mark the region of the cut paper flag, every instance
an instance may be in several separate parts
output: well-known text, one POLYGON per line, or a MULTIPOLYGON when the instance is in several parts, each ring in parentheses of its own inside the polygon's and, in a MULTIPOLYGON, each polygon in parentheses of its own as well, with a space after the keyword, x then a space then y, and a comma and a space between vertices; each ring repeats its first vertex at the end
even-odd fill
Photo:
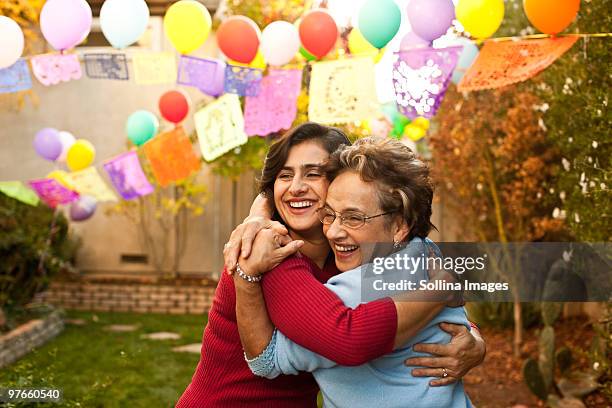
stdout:
POLYGON ((310 98, 308 112, 309 120, 325 124, 345 123, 364 120, 376 115, 378 103, 376 94, 374 64, 371 58, 360 57, 341 60, 315 63, 312 68, 309 91, 310 98))
POLYGON ((24 59, 19 59, 16 63, 6 68, 0 70, 0 93, 9 93, 27 90, 32 88, 32 83, 30 74, 27 63, 24 59))
POLYGON ((43 202, 44 201, 49 207, 54 208, 61 204, 66 204, 76 200, 79 197, 78 193, 68 189, 54 179, 48 178, 49 179, 30 180, 29 184, 43 202))
POLYGON ((0 192, 21 202, 33 206, 37 206, 40 201, 37 195, 30 189, 25 186, 22 182, 18 181, 9 181, 5 182, 0 182, 0 192))
POLYGON ((73 80, 81 79, 82 73, 80 63, 77 54, 45 54, 32 57, 31 61, 33 73, 40 83, 46 86, 55 85, 61 82, 67 82, 73 80))
POLYGON ((144 173, 140 164, 136 151, 129 151, 113 158, 105 162, 103 166, 109 177, 114 187, 125 200, 130 200, 150 194, 155 190, 149 182, 144 173))
POLYGON ((84 54, 84 60, 86 73, 89 78, 96 79, 123 80, 129 80, 129 74, 126 56, 125 54, 97 53, 90 54, 84 54))
POLYGON ((289 70, 275 69, 269 69, 268 75, 262 79, 259 96, 246 96, 244 113, 245 131, 250 136, 255 135, 264 136, 282 129, 289 129, 297 114, 297 99, 301 91, 302 70, 294 69, 289 70))
POLYGON ((177 76, 175 59, 173 54, 169 53, 139 53, 133 55, 133 63, 134 75, 136 83, 145 85, 160 84, 170 84, 175 83, 177 76))
POLYGON ((222 60, 205 59, 182 55, 179 61, 177 83, 198 88, 202 92, 214 96, 222 94, 224 90, 225 64, 222 60))
POLYGON ((207 105, 194 114, 195 125, 201 151, 203 156, 206 161, 211 161, 224 154, 234 148, 246 143, 248 138, 244 130, 244 120, 241 109, 239 97, 234 94, 225 94, 213 102, 207 105))
POLYGON ((445 94, 462 49, 461 45, 441 49, 425 48, 418 48, 399 52, 397 60, 394 64, 392 77, 398 110, 404 115, 411 119, 415 119, 420 116, 430 118, 434 116, 445 94))
POLYGON ((572 47, 578 39, 578 35, 554 38, 499 42, 487 41, 482 48, 478 57, 458 85, 459 91, 470 91, 497 88, 527 80, 545 69, 572 47))
POLYGON ((69 185, 73 186, 75 191, 82 195, 89 195, 95 197, 97 201, 101 202, 110 201, 116 202, 118 199, 114 193, 107 185, 101 177, 95 167, 88 167, 86 169, 65 174, 64 176, 69 185))
POLYGON ((228 64, 225 69, 225 84, 224 86, 225 92, 230 93, 237 94, 241 96, 256 96, 260 91, 260 86, 263 75, 263 70, 259 69, 232 65, 228 64))
POLYGON ((201 161, 194 153, 189 139, 180 126, 173 130, 159 135, 144 144, 144 149, 146 156, 150 163, 156 180, 163 187, 167 186, 169 183, 182 180, 186 178, 193 172, 199 170, 201 161))

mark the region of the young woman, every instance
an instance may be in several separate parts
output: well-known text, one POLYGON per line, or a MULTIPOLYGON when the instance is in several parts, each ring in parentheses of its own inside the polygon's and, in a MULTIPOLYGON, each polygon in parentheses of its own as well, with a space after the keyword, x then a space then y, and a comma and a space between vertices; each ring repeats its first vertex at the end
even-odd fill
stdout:
MULTIPOLYGON (((275 325, 294 341, 342 365, 359 365, 391 351, 396 341, 404 341, 418 331, 417 325, 431 315, 431 310, 423 310, 418 313, 396 305, 392 300, 387 298, 351 309, 322 283, 338 273, 332 257, 328 257, 329 247, 321 233, 321 226, 313 207, 323 205, 328 183, 320 167, 340 145, 349 143, 345 135, 337 130, 309 122, 290 131, 271 147, 263 170, 262 187, 266 191, 279 180, 284 180, 288 193, 277 208, 279 217, 285 215, 287 223, 305 231, 315 224, 319 230, 318 236, 307 233, 300 237, 305 240, 301 250, 303 254, 313 253, 311 260, 308 256, 294 257, 286 261, 280 273, 270 272, 262 285, 268 304, 268 311, 275 325), (292 183, 287 180, 296 178, 300 183, 292 183), (289 156, 294 153, 290 164, 289 156)), ((283 376, 271 381, 253 375, 245 361, 238 331, 236 292, 243 290, 244 280, 236 285, 233 277, 223 273, 217 289, 203 337, 202 355, 191 382, 177 403, 177 407, 315 407, 318 388, 311 375, 283 376)), ((446 350, 458 376, 479 363, 484 355, 484 343, 466 330, 457 331, 454 345, 446 350)), ((279 261, 298 248, 298 241, 288 246, 276 249, 273 254, 279 261)), ((255 230, 270 223, 257 218, 247 226, 257 225, 255 230)), ((247 235, 242 227, 232 234, 234 240, 247 235)), ((250 255, 256 259, 257 250, 250 255)))
MULTIPOLYGON (((335 257, 336 264, 341 273, 331 278, 325 285, 342 299, 347 306, 355 307, 360 304, 363 291, 371 283, 360 267, 371 261, 370 243, 389 243, 388 248, 404 247, 401 255, 420 257, 437 249, 432 241, 425 239, 431 228, 430 220, 433 191, 428 168, 404 145, 394 140, 379 138, 367 138, 358 141, 355 145, 333 153, 326 169, 328 178, 333 179, 324 205, 318 208, 317 213, 335 257)), ((253 373, 269 378, 275 378, 281 374, 298 374, 300 370, 312 372, 321 389, 326 407, 378 406, 383 407, 471 407, 460 381, 446 387, 431 388, 427 379, 411 377, 403 362, 416 354, 412 348, 417 341, 446 342, 451 337, 437 326, 441 321, 470 326, 463 308, 445 308, 412 339, 389 354, 357 367, 341 366, 326 358, 298 345, 273 327, 263 306, 246 311, 238 318, 250 322, 246 325, 239 324, 247 355, 260 351, 262 343, 269 342, 258 356, 248 361, 253 373)), ((237 270, 253 280, 269 266, 265 263, 241 258, 237 270)), ((420 268, 402 276, 417 282, 428 277, 426 269, 420 268)), ((257 253, 266 252, 266 246, 258 237, 254 249, 257 253)), ((275 189, 275 203, 279 195, 280 189, 275 189)), ((254 291, 258 297, 262 298, 261 292, 254 291)), ((448 374, 444 367, 441 373, 448 374)), ((431 304, 423 304, 434 309, 431 304)))

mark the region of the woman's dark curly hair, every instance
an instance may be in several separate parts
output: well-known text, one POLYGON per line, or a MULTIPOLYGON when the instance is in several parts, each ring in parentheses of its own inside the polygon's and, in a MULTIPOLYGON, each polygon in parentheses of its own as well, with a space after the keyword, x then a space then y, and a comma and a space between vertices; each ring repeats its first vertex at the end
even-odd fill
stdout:
POLYGON ((397 140, 380 137, 367 137, 357 141, 351 146, 345 147, 334 152, 331 156, 325 168, 328 179, 332 180, 337 176, 346 171, 356 171, 362 180, 377 183, 379 206, 383 212, 397 211, 403 216, 410 228, 408 239, 416 237, 426 237, 434 226, 431 222, 433 193, 434 187, 428 166, 416 157, 412 150, 397 140))

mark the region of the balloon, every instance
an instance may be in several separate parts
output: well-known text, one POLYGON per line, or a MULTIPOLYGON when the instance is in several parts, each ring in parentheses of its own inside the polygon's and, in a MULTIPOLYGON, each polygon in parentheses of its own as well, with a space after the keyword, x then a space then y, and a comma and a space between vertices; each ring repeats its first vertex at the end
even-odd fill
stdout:
POLYGON ((455 69, 452 75, 451 79, 453 83, 458 84, 465 74, 470 67, 476 59, 479 53, 479 49, 473 42, 468 39, 464 38, 460 38, 457 42, 457 44, 462 45, 463 49, 460 55, 455 69))
POLYGON ((43 35, 48 42, 57 50, 66 50, 72 48, 83 41, 88 35, 90 31, 92 23, 92 12, 88 3, 84 0, 48 0, 43 7, 40 16, 40 27, 43 35))
POLYGON ((426 118, 422 117, 418 117, 412 121, 411 124, 411 125, 419 127, 426 131, 428 130, 430 126, 430 121, 426 118))
POLYGON ((414 33, 426 41, 431 42, 445 34, 451 26, 455 16, 455 10, 452 0, 412 0, 408 3, 407 10, 408 19, 414 33))
POLYGON ((383 48, 395 35, 398 31, 401 23, 401 12, 399 8, 393 0, 367 0, 359 12, 358 22, 358 26, 362 34, 370 44, 379 49, 383 48))
POLYGON ((13 20, 5 16, 0 16, 0 69, 8 67, 14 64, 22 55, 24 46, 24 35, 19 25, 13 20))
POLYGON ((299 51, 302 56, 308 61, 311 61, 316 60, 316 57, 308 52, 303 46, 301 46, 299 51))
POLYGON ((94 196, 86 195, 81 195, 78 199, 71 204, 70 209, 70 219, 73 221, 82 221, 86 220, 91 217, 94 213, 96 209, 97 205, 97 201, 94 196))
POLYGON ((492 36, 497 30, 501 24, 504 16, 504 0, 459 0, 455 10, 457 18, 464 28, 468 32, 475 38, 482 39, 492 36))
POLYGON ((159 109, 162 116, 170 122, 177 124, 184 120, 189 111, 189 104, 187 95, 181 91, 174 90, 166 92, 162 95, 159 101, 159 109))
POLYGON ((523 0, 523 6, 525 13, 532 25, 542 32, 548 34, 556 34, 561 32, 573 22, 579 10, 580 4, 580 0, 523 0))
POLYGON ((66 172, 62 170, 54 170, 47 174, 45 178, 50 178, 54 179, 60 183, 60 184, 69 189, 74 190, 75 188, 68 180, 66 176, 68 176, 66 172))
POLYGON ((66 131, 60 131, 59 136, 62 146, 62 150, 60 155, 54 160, 61 163, 66 161, 68 151, 73 144, 74 144, 76 140, 74 136, 70 133, 66 131))
POLYGON ((260 42, 260 31, 258 26, 250 19, 244 16, 232 16, 221 23, 217 32, 217 41, 220 49, 226 57, 241 63, 249 64, 256 57, 260 42))
POLYGON ((249 63, 248 64, 228 59, 228 63, 231 65, 246 67, 260 69, 265 70, 266 66, 266 61, 261 51, 259 49, 254 59, 249 63))
POLYGON ((164 28, 166 35, 177 51, 182 54, 187 54, 197 49, 205 42, 209 35, 212 23, 210 14, 204 5, 197 1, 193 0, 180 0, 169 7, 164 17, 164 28))
POLYGON ((405 34, 400 43, 400 50, 408 50, 416 48, 422 48, 429 47, 430 43, 412 32, 407 32, 409 33, 405 34))
POLYGON ((45 159, 52 161, 56 160, 60 155, 62 151, 62 144, 60 139, 58 130, 51 128, 42 128, 36 135, 34 141, 34 148, 39 155, 45 159))
POLYGON ((348 36, 348 46, 349 50, 353 55, 364 54, 372 54, 377 53, 378 50, 368 42, 357 27, 356 27, 351 30, 348 36))
POLYGON ((68 152, 66 161, 68 168, 72 171, 76 171, 84 169, 88 167, 93 163, 95 156, 95 149, 93 145, 88 141, 83 139, 78 139, 71 147, 68 152))
POLYGON ((313 9, 304 15, 299 26, 299 34, 301 43, 304 49, 317 58, 321 58, 330 52, 334 47, 338 37, 338 28, 332 16, 324 9, 313 9))
POLYGON ((157 117, 151 112, 144 110, 140 110, 131 114, 128 118, 126 125, 126 132, 130 141, 137 146, 140 146, 156 135, 159 127, 159 122, 157 117))
POLYGON ((266 61, 271 65, 278 66, 284 65, 291 61, 300 48, 300 40, 297 28, 292 24, 285 21, 274 21, 264 28, 261 38, 261 52, 266 61))
POLYGON ((417 141, 424 137, 426 133, 426 131, 422 128, 411 124, 405 127, 404 130, 403 134, 411 140, 413 141, 417 141))
POLYGON ((102 32, 111 45, 116 48, 122 49, 138 41, 145 31, 147 27, 149 19, 149 8, 144 0, 106 0, 102 5, 100 12, 100 23, 102 32))

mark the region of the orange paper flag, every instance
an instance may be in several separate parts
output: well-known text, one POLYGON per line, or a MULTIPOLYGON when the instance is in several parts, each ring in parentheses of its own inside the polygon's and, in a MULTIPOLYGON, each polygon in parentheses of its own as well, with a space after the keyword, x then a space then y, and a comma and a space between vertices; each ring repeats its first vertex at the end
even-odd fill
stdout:
POLYGON ((498 88, 515 83, 524 81, 534 76, 545 69, 572 47, 579 37, 575 36, 566 36, 568 37, 496 42, 492 41, 487 41, 481 50, 478 57, 458 85, 459 91, 469 91, 498 88))
POLYGON ((189 139, 180 126, 175 129, 165 133, 160 134, 145 144, 144 148, 146 156, 151 165, 154 176, 160 186, 164 187, 174 181, 179 181, 188 177, 191 173, 200 169, 200 159, 194 154, 192 146, 189 139))

